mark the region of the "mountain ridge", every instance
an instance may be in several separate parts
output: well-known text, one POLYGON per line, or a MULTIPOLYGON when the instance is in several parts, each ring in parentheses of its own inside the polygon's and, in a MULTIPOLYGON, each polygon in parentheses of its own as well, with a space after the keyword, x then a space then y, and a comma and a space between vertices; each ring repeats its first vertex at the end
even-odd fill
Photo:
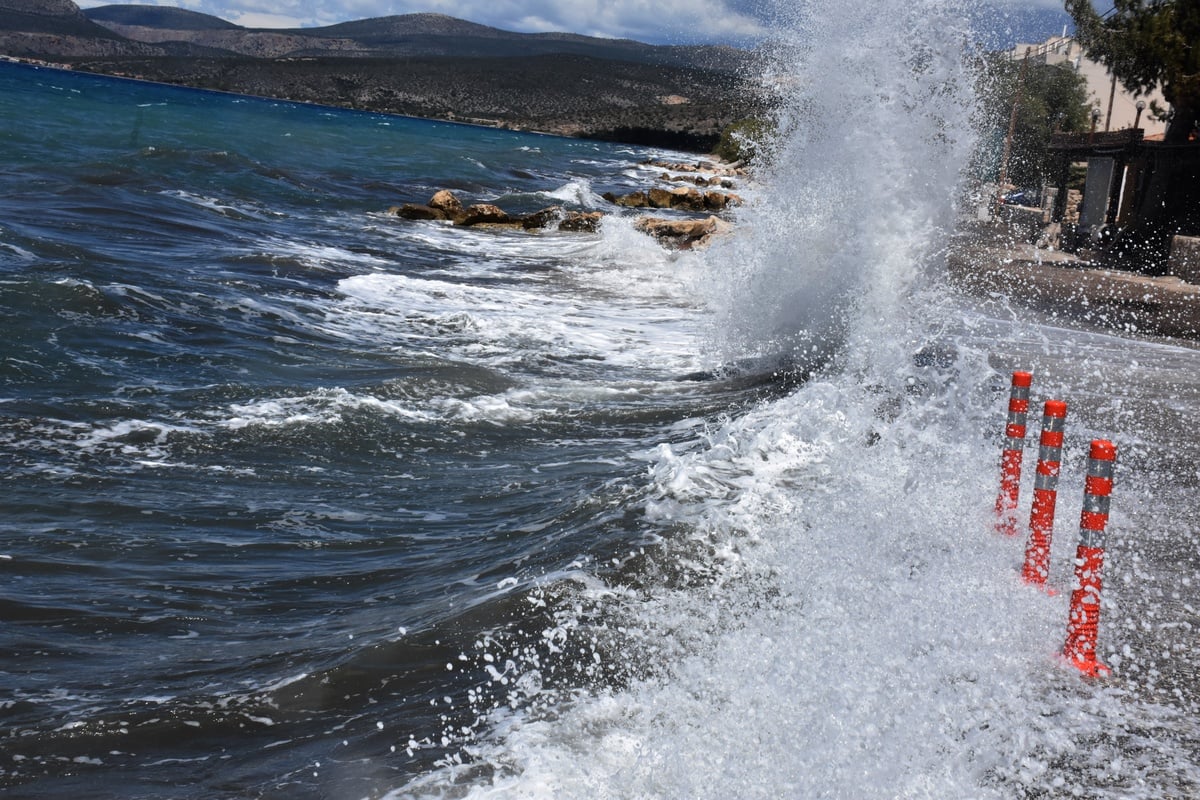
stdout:
POLYGON ((216 16, 175 7, 126 4, 113 4, 82 10, 82 14, 97 24, 113 23, 140 27, 182 30, 241 29, 244 27, 216 16))

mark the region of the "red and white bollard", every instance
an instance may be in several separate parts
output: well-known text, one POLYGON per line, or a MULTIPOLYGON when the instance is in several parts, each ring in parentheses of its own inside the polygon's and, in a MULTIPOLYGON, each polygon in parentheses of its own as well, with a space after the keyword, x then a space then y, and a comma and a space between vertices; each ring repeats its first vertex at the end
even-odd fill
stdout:
POLYGON ((1029 527, 1022 577, 1028 583, 1043 587, 1049 574, 1050 550, 1052 541, 1058 479, 1061 464, 1067 403, 1057 400, 1049 400, 1045 402, 1029 527))
POLYGON ((1090 449, 1083 507, 1080 524, 1080 538, 1075 561, 1075 585, 1071 594, 1066 639, 1063 654, 1067 661, 1087 676, 1096 677, 1108 675, 1111 670, 1097 659, 1097 641, 1105 545, 1105 530, 1108 519, 1116 453, 1116 446, 1108 440, 1093 440, 1090 449))
POLYGON ((1001 478, 1000 491, 996 502, 997 530, 1007 535, 1016 536, 1016 510, 1018 505, 1021 470, 1032 374, 1024 371, 1013 371, 1005 433, 1007 438, 1001 461, 1001 478))

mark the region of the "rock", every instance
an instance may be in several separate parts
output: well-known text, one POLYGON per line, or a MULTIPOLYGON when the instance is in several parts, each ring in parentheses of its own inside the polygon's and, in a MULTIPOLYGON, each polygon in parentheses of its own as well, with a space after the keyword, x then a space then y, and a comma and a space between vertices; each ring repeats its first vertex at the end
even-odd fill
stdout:
POLYGON ((464 208, 461 202, 453 193, 448 190, 443 189, 435 193, 427 205, 432 208, 442 211, 446 218, 453 219, 463 212, 464 208))
POLYGON ((671 170, 675 172, 690 173, 696 173, 700 172, 713 173, 720 175, 743 175, 748 174, 742 162, 715 163, 711 161, 701 160, 694 163, 678 162, 671 162, 653 159, 643 163, 656 168, 671 170))
POLYGON ((692 187, 678 187, 669 191, 672 196, 670 207, 678 209, 697 211, 706 210, 704 194, 697 189, 692 187))
POLYGON ((573 211, 567 213, 560 224, 558 230, 573 232, 593 232, 598 231, 603 214, 601 211, 583 212, 573 211))
POLYGON ((521 225, 520 220, 515 220, 502 209, 492 204, 474 204, 465 208, 461 213, 455 216, 454 225, 465 227, 479 225, 521 225))
POLYGON ((615 203, 620 206, 624 207, 637 208, 647 207, 649 204, 649 200, 645 192, 637 191, 616 198, 615 203))
POLYGON ((706 208, 716 211, 720 211, 725 209, 729 202, 729 196, 723 193, 714 191, 705 192, 704 199, 706 208))
POLYGON ((732 230, 732 225, 714 216, 710 216, 704 219, 689 219, 677 220, 649 217, 644 217, 635 221, 634 228, 654 236, 661 244, 683 250, 707 246, 714 236, 726 234, 732 230))
POLYGON ((546 228, 555 221, 563 219, 563 211, 562 207, 557 205, 545 208, 521 218, 522 227, 527 230, 540 229, 546 228))
POLYGON ((447 218, 445 214, 440 210, 426 205, 411 203, 407 203, 402 206, 396 207, 394 206, 389 209, 389 213, 392 213, 401 218, 412 220, 443 220, 447 218))
POLYGON ((671 208, 673 204, 673 193, 668 190, 660 188, 650 188, 647 193, 648 203, 650 207, 657 208, 671 208))

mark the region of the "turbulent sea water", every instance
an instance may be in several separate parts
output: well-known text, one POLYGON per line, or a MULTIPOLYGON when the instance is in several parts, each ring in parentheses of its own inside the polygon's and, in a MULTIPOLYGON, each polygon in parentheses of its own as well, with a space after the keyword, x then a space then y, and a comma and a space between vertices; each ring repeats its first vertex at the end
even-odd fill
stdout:
POLYGON ((0 789, 11 798, 863 798, 1180 798, 1200 795, 1197 655, 1200 354, 1191 344, 1068 324, 951 292, 939 277, 973 140, 960 30, 938 3, 920 2, 888 18, 859 2, 797 21, 796 40, 824 43, 799 60, 780 56, 771 79, 796 90, 768 169, 742 187, 736 234, 703 251, 667 252, 599 198, 657 182, 646 150, 198 92, 9 64, 0 64, 0 477, 0 789), (1055 396, 1070 404, 1051 581, 1055 594, 1035 592, 1017 579, 1024 543, 992 531, 1009 371, 1033 370, 1035 402, 1055 396), (1090 682, 1060 663, 1088 439, 1113 438, 1119 449, 1099 646, 1112 677, 1090 682), (439 188, 522 212, 553 204, 610 211, 598 234, 459 229, 387 216, 388 205, 424 200, 439 188))

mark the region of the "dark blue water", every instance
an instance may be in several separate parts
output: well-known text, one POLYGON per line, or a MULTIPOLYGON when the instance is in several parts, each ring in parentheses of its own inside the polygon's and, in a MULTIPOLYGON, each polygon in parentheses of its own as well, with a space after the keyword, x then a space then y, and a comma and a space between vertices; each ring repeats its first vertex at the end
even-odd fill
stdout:
POLYGON ((498 583, 547 575, 646 541, 650 526, 625 510, 646 467, 636 452, 669 438, 672 423, 726 407, 725 390, 687 379, 695 358, 672 347, 661 357, 603 298, 627 293, 578 275, 608 256, 579 256, 581 238, 564 234, 484 233, 414 225, 384 214, 390 204, 425 200, 440 187, 523 212, 563 201, 581 208, 603 190, 627 191, 646 153, 616 146, 250 99, 5 64, 0 71, 0 355, 0 443, 3 472, 0 711, 5 731, 0 782, 45 796, 172 796, 340 793, 360 796, 412 768, 413 756, 390 756, 346 786, 310 764, 381 753, 380 741, 439 740, 446 721, 430 704, 453 691, 446 667, 485 630, 516 618, 498 583), (620 358, 602 351, 617 336, 632 342, 620 358))

